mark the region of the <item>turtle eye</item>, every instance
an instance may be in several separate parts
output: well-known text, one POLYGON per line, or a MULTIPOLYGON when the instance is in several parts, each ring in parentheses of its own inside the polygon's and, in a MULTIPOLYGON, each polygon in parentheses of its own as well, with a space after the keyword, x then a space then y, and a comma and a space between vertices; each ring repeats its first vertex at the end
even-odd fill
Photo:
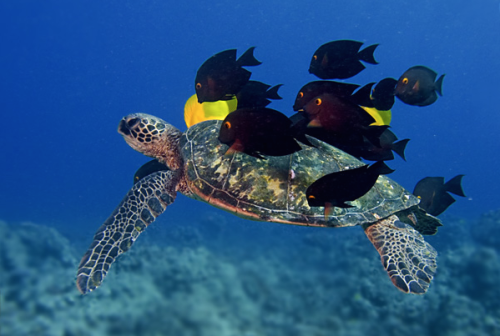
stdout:
POLYGON ((197 89, 201 89, 202 85, 201 83, 196 83, 195 88, 197 89))
POLYGON ((313 61, 314 59, 316 61, 318 57, 316 56, 318 55, 314 55, 313 57, 313 61))
POLYGON ((402 83, 404 84, 408 84, 409 81, 408 78, 404 77, 406 78, 403 78, 402 83))
POLYGON ((227 129, 231 129, 231 123, 228 121, 227 121, 222 125, 227 129))
POLYGON ((303 92, 299 92, 298 96, 299 98, 303 98, 304 94, 303 92))
POLYGON ((315 100, 315 104, 319 106, 320 105, 322 104, 322 100, 319 98, 315 100))
POLYGON ((130 128, 134 127, 136 125, 140 122, 140 119, 138 118, 133 118, 127 121, 127 126, 130 128))

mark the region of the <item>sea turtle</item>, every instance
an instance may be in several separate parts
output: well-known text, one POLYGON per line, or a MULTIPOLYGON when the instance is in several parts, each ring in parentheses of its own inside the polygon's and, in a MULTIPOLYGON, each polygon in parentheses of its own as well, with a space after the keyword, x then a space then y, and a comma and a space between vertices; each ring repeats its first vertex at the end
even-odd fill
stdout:
POLYGON ((143 178, 134 185, 112 214, 97 231, 90 247, 81 260, 77 274, 77 287, 83 295, 100 286, 111 265, 119 255, 127 251, 142 232, 175 200, 177 191, 192 198, 203 201, 241 217, 253 220, 321 227, 342 227, 360 225, 381 256, 382 263, 394 285, 406 293, 422 294, 426 292, 436 270, 436 250, 425 241, 420 233, 433 234, 441 222, 418 207, 419 199, 387 177, 380 176, 375 185, 368 193, 353 202, 351 208, 334 208, 330 216, 325 216, 323 207, 309 207, 305 194, 307 187, 319 178, 327 174, 361 166, 362 162, 338 149, 311 137, 307 138, 313 146, 303 145, 300 151, 284 156, 268 156, 262 159, 239 153, 225 154, 228 147, 218 141, 218 134, 223 120, 204 121, 191 127, 184 133, 157 117, 140 113, 127 115, 120 121, 118 131, 132 148, 165 163, 169 169, 155 172, 143 178))

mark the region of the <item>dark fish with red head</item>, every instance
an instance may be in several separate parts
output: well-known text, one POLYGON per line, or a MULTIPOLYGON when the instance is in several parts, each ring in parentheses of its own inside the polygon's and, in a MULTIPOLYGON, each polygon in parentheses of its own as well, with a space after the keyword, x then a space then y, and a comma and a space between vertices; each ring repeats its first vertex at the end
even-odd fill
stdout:
POLYGON ((230 147, 226 153, 242 152, 258 158, 264 159, 263 155, 276 156, 289 155, 302 149, 294 138, 291 129, 292 121, 279 111, 267 108, 243 108, 230 113, 223 121, 219 134, 219 141, 230 147))
POLYGON ((306 191, 306 197, 310 207, 325 206, 325 217, 329 216, 332 207, 348 208, 353 206, 344 202, 356 200, 366 194, 374 185, 378 179, 379 175, 392 173, 394 170, 390 169, 383 161, 378 161, 370 166, 366 165, 356 168, 333 173, 324 176, 317 180, 308 187, 306 191))
POLYGON ((360 51, 363 42, 348 40, 340 40, 327 43, 318 48, 314 54, 310 63, 309 72, 315 75, 321 79, 344 79, 352 77, 362 71, 365 67, 361 61, 373 64, 377 64, 374 58, 373 54, 378 44, 372 45, 360 51))
POLYGON ((420 198, 419 206, 433 216, 437 216, 444 212, 449 206, 455 202, 455 199, 448 193, 452 193, 458 196, 466 197, 461 185, 462 179, 464 175, 458 175, 445 183, 444 181, 444 177, 427 177, 419 181, 416 185, 413 192, 414 195, 420 198))
POLYGON ((369 126, 376 121, 374 118, 358 105, 348 100, 325 93, 316 97, 304 106, 304 112, 309 119, 308 128, 320 128, 324 130, 334 137, 345 143, 349 142, 353 145, 361 145, 363 142, 363 136, 370 140, 374 145, 379 146, 378 141, 379 135, 388 127, 384 126, 369 126))
POLYGON ((308 83, 301 88, 298 93, 293 106, 294 112, 304 108, 304 106, 314 98, 324 93, 328 93, 341 98, 349 98, 358 87, 359 89, 359 85, 332 81, 314 81, 309 83, 308 83))
POLYGON ((199 103, 230 99, 243 88, 243 86, 250 80, 251 72, 241 67, 244 66, 255 66, 261 64, 253 55, 254 47, 250 47, 240 58, 236 59, 236 49, 225 50, 211 57, 202 64, 197 73, 195 80, 195 88, 199 103))
POLYGON ((437 73, 428 67, 422 66, 414 66, 403 73, 403 74, 399 79, 395 89, 395 95, 405 104, 417 106, 427 106, 437 101, 438 95, 442 96, 442 86, 444 75, 441 75, 436 82, 437 73))

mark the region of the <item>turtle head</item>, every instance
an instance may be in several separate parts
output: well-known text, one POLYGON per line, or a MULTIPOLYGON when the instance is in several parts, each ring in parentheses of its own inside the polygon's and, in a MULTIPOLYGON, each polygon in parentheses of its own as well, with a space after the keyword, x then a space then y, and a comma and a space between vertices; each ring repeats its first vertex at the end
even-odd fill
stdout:
POLYGON ((165 163, 171 170, 176 170, 182 167, 182 158, 179 147, 179 140, 182 134, 177 128, 154 116, 142 113, 135 113, 126 116, 121 120, 118 127, 118 131, 124 138, 127 143, 135 150, 142 153, 147 156, 155 158, 161 162, 165 163))

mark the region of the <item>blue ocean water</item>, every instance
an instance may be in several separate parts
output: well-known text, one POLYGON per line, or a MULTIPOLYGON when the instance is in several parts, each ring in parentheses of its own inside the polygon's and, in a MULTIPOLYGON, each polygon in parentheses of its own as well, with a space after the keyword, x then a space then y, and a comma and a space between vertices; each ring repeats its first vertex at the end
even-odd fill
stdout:
POLYGON ((2 257, 0 327, 9 335, 155 334, 227 335, 349 335, 371 331, 406 330, 428 334, 465 335, 500 334, 500 292, 491 285, 500 273, 498 241, 487 237, 500 233, 492 211, 498 210, 498 162, 500 118, 497 105, 500 46, 500 16, 498 0, 448 2, 392 0, 376 3, 364 0, 303 2, 270 0, 201 2, 188 0, 183 2, 139 1, 74 2, 52 1, 15 1, 0 3, 1 78, 0 89, 2 186, 0 196, 0 219, 6 222, 0 238, 2 257), (413 65, 425 65, 445 75, 442 98, 424 109, 395 102, 391 127, 400 138, 410 138, 405 161, 398 158, 388 164, 397 171, 390 176, 410 191, 423 176, 451 177, 464 173, 463 185, 467 198, 459 198, 441 217, 445 225, 436 236, 428 239, 440 253, 438 273, 425 297, 405 296, 391 286, 375 252, 359 229, 323 230, 245 221, 181 196, 113 268, 102 288, 82 298, 73 285, 77 264, 95 232, 131 187, 134 171, 149 159, 132 150, 116 131, 120 118, 132 112, 156 114, 184 131, 183 109, 185 101, 194 93, 194 77, 199 66, 212 54, 236 47, 240 53, 256 45, 255 55, 263 64, 252 69, 252 78, 272 85, 283 83, 280 93, 284 99, 269 106, 291 116, 294 98, 302 85, 317 78, 307 72, 312 53, 322 44, 336 39, 351 39, 379 45, 374 56, 379 63, 347 81, 362 84, 399 75, 413 65), (47 297, 54 302, 46 306, 38 302, 47 297), (61 310, 69 314, 61 320, 61 310), (50 246, 61 247, 55 253, 50 246))

